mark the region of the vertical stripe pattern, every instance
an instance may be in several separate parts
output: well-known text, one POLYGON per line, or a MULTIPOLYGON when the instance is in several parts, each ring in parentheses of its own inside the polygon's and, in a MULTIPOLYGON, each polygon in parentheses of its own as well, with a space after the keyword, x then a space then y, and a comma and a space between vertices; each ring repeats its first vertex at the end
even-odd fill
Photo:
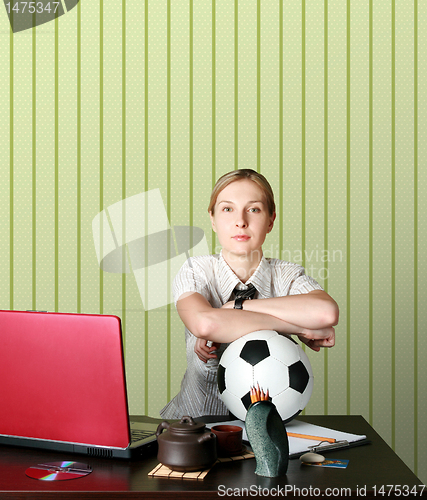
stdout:
POLYGON ((347 254, 346 267, 346 314, 347 318, 346 325, 346 341, 347 345, 346 360, 346 375, 347 379, 346 396, 346 409, 347 415, 351 413, 351 312, 351 230, 351 167, 351 68, 351 47, 350 10, 351 2, 347 0, 346 13, 346 250, 347 254))
MULTIPOLYGON (((329 103, 328 96, 328 0, 325 0, 324 5, 324 248, 327 254, 328 252, 328 101, 329 103)), ((326 349, 324 352, 324 413, 328 415, 328 352, 326 349)), ((328 278, 326 278, 324 282, 324 288, 327 293, 328 291, 328 278)), ((325 262, 326 275, 328 275, 328 261, 325 262)))
POLYGON ((418 375, 418 279, 418 1, 414 0, 414 73, 413 77, 414 81, 414 122, 413 126, 414 130, 414 272, 413 274, 414 278, 413 282, 414 290, 413 312, 414 322, 414 364, 413 368, 414 390, 414 448, 413 452, 414 462, 414 472, 418 476, 418 442, 419 438, 418 429, 418 392, 419 388, 418 375))

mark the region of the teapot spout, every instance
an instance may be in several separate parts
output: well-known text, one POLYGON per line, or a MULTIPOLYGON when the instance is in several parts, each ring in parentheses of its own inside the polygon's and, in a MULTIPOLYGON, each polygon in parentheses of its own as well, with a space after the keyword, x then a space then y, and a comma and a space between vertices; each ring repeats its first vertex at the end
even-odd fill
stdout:
POLYGON ((212 432, 206 432, 198 438, 198 442, 201 443, 212 440, 212 439, 216 440, 217 439, 215 434, 212 432))

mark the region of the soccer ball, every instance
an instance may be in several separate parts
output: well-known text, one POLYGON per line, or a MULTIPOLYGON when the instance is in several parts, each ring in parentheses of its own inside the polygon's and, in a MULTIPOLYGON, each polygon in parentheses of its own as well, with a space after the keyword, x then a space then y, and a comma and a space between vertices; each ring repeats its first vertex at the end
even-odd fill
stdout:
POLYGON ((314 382, 312 367, 307 356, 300 346, 290 338, 269 330, 263 330, 250 333, 231 343, 222 354, 218 368, 217 379, 220 397, 231 413, 241 420, 245 420, 247 410, 251 404, 250 397, 250 388, 258 385, 264 392, 269 391, 269 398, 276 407, 280 416, 285 423, 297 416, 306 406, 311 396, 314 382))

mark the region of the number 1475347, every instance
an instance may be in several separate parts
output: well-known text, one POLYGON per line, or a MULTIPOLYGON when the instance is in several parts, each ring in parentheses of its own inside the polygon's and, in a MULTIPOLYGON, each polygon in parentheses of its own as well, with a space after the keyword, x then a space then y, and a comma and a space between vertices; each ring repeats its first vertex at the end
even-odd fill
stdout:
POLYGON ((39 2, 31 1, 27 2, 25 1, 15 2, 16 3, 10 2, 6 3, 6 6, 8 14, 12 13, 17 14, 21 14, 28 13, 32 14, 51 13, 56 13, 60 2, 39 2))

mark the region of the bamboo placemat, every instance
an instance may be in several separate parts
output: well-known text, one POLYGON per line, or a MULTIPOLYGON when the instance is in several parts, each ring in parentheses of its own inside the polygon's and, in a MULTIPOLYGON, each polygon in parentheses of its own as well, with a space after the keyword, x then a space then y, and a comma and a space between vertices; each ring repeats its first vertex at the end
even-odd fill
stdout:
POLYGON ((247 450, 240 455, 234 456, 233 457, 219 458, 212 467, 201 471, 189 472, 183 472, 173 471, 167 467, 162 464, 158 464, 153 470, 148 473, 149 476, 154 477, 162 477, 180 479, 203 480, 210 470, 214 466, 218 463, 226 462, 243 460, 253 458, 255 454, 251 451, 247 450))

